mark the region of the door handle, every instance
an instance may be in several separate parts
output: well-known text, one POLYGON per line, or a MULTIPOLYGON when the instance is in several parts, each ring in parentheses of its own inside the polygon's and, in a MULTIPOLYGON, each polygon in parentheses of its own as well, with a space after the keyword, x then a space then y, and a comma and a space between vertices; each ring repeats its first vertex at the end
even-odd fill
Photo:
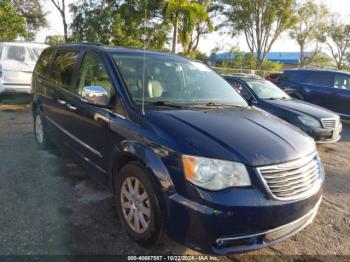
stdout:
POLYGON ((67 106, 70 110, 74 111, 78 110, 76 109, 78 108, 70 104, 67 104, 67 106))
POLYGON ((58 100, 56 101, 62 105, 65 105, 66 103, 66 101, 60 99, 56 99, 58 100))

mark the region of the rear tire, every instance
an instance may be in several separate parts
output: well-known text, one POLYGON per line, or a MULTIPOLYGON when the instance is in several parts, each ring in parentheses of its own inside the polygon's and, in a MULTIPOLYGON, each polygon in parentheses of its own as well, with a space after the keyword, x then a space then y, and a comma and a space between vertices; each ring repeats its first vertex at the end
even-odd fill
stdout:
POLYGON ((34 133, 36 142, 39 148, 45 150, 50 149, 52 146, 47 136, 45 128, 43 123, 43 116, 41 112, 37 109, 34 113, 34 133))
POLYGON ((115 185, 116 193, 115 198, 118 215, 123 227, 125 227, 129 237, 142 246, 148 246, 162 243, 165 235, 165 219, 162 207, 162 197, 160 187, 156 182, 152 174, 149 174, 144 166, 138 162, 130 162, 121 169, 116 178, 115 185))

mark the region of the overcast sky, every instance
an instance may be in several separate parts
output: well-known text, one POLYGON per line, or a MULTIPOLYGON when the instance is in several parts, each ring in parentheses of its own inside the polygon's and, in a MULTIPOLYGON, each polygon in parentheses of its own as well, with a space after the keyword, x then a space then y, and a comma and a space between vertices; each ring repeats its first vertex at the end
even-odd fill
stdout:
MULTIPOLYGON (((226 51, 230 50, 232 46, 237 46, 244 51, 248 51, 247 46, 243 37, 232 37, 228 35, 221 35, 215 32, 201 39, 199 46, 199 50, 209 54, 211 50, 217 46, 219 47, 221 51, 226 51)), ((40 42, 44 42, 47 35, 56 35, 58 34, 63 35, 63 27, 62 22, 60 16, 58 12, 53 5, 50 0, 44 0, 44 8, 48 13, 47 20, 48 18, 49 27, 41 30, 37 35, 36 41, 40 42)), ((318 2, 322 2, 328 6, 332 13, 339 13, 341 17, 346 17, 350 15, 350 0, 321 0, 318 2)), ((288 38, 288 34, 285 33, 278 41, 276 41, 272 48, 272 51, 282 52, 283 51, 298 51, 298 45, 292 40, 288 38)), ((74 0, 66 0, 67 7, 69 3, 76 1, 74 0)), ((71 22, 70 14, 67 18, 68 22, 71 22)), ((311 46, 306 49, 312 50, 312 46, 311 46)))

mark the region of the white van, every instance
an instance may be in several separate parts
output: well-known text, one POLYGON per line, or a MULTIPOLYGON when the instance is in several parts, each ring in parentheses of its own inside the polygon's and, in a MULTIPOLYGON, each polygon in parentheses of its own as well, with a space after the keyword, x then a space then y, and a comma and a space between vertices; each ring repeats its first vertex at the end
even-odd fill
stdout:
POLYGON ((48 45, 43 44, 23 42, 0 42, 0 94, 17 93, 31 93, 31 80, 33 71, 38 58, 41 53, 48 45))

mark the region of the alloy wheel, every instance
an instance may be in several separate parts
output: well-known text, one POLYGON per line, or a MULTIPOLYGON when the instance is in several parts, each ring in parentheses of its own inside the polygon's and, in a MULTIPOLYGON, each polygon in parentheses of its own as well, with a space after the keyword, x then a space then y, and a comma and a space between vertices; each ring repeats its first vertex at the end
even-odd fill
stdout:
POLYGON ((124 217, 130 228, 135 232, 141 234, 145 232, 148 228, 150 224, 151 218, 151 209, 149 197, 147 192, 143 184, 138 178, 134 177, 127 177, 124 181, 122 185, 120 196, 121 205, 124 217))

